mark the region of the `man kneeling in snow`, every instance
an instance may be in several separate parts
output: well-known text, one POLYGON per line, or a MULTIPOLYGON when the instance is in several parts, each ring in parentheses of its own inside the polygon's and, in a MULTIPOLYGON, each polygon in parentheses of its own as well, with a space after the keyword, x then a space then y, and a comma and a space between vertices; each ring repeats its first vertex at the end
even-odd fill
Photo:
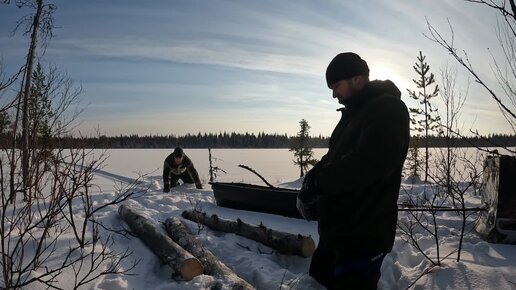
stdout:
POLYGON ((167 193, 170 191, 170 187, 175 187, 180 179, 185 183, 195 183, 198 190, 203 188, 197 171, 194 166, 193 163, 186 155, 180 147, 176 147, 174 151, 165 159, 163 169, 163 182, 164 186, 163 191, 167 193))
POLYGON ((381 274, 380 269, 385 255, 391 251, 394 242, 397 219, 397 202, 401 180, 401 172, 407 152, 409 139, 409 116, 407 108, 400 98, 402 92, 390 81, 369 81, 369 69, 366 62, 355 53, 340 53, 330 63, 326 72, 327 85, 333 91, 333 95, 343 106, 341 119, 331 135, 328 153, 307 173, 298 197, 298 209, 307 220, 318 220, 319 244, 312 258, 309 274, 329 289, 376 289, 381 274))

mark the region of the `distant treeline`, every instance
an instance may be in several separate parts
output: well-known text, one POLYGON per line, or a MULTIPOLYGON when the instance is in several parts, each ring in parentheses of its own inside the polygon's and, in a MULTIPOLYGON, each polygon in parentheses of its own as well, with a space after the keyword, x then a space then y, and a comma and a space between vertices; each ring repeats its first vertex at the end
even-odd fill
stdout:
MULTIPOLYGON (((183 136, 170 135, 168 136, 161 136, 157 135, 153 136, 124 135, 109 137, 105 136, 82 138, 67 137, 56 140, 58 147, 70 148, 74 147, 95 148, 172 148, 178 146, 189 148, 289 148, 290 144, 290 138, 287 134, 245 133, 227 133, 226 132, 217 134, 209 133, 187 134, 183 136)), ((486 137, 480 137, 454 138, 447 141, 444 137, 440 137, 432 136, 428 139, 429 147, 445 147, 448 141, 453 147, 516 147, 516 135, 490 135, 486 137)), ((310 140, 312 148, 328 148, 329 137, 323 136, 312 136, 310 140)), ((411 146, 424 147, 426 142, 423 137, 411 137, 411 146)))
MULTIPOLYGON (((516 147, 516 135, 502 135, 494 134, 486 137, 482 136, 467 137, 459 138, 454 138, 446 139, 445 137, 435 136, 429 136, 428 141, 429 146, 434 148, 439 147, 447 147, 447 144, 449 144, 453 147, 479 147, 483 148, 488 147, 516 147)), ((410 146, 412 147, 415 145, 419 147, 424 147, 426 142, 425 137, 411 137, 411 142, 410 146)))
MULTIPOLYGON (((172 148, 178 146, 186 148, 289 148, 289 144, 290 137, 285 134, 273 134, 259 133, 256 135, 253 133, 227 133, 226 132, 217 134, 209 133, 187 134, 183 136, 177 136, 173 135, 165 136, 156 136, 122 135, 114 137, 109 137, 103 136, 92 138, 75 138, 69 137, 59 139, 60 147, 77 147, 82 146, 86 148, 172 148)), ((328 147, 328 137, 321 136, 310 138, 312 148, 321 148, 328 147)))

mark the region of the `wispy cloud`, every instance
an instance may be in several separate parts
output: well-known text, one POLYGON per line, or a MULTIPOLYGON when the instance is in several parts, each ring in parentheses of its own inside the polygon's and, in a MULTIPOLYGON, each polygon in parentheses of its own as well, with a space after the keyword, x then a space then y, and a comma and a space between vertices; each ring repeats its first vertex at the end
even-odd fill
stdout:
MULTIPOLYGON (((423 35, 428 32, 425 17, 446 36, 450 36, 447 18, 453 26, 457 46, 466 49, 483 77, 495 83, 494 75, 488 69, 491 61, 485 49, 492 46, 497 17, 479 5, 454 0, 432 1, 398 1, 382 0, 348 1, 333 0, 317 1, 185 0, 172 1, 158 0, 142 4, 137 1, 61 1, 57 3, 56 24, 59 28, 47 51, 47 59, 63 68, 84 87, 84 103, 89 104, 83 128, 100 120, 111 133, 122 132, 168 132, 177 128, 187 131, 208 131, 226 128, 238 131, 279 131, 296 132, 299 120, 304 117, 309 120, 314 132, 329 134, 339 116, 332 113, 338 105, 325 85, 324 76, 327 63, 336 54, 343 51, 357 51, 370 65, 372 78, 392 78, 404 94, 415 76, 412 68, 419 50, 423 51, 435 73, 444 62, 453 62, 444 50, 423 35), (169 128, 159 128, 160 121, 176 125, 169 128)), ((26 42, 20 38, 7 38, 8 30, 0 29, 1 52, 10 66, 22 63, 26 42), (10 59, 20 59, 17 64, 10 59)), ((0 6, 0 27, 12 26, 15 16, 3 17, 4 9, 0 6)), ((484 104, 489 99, 478 93, 471 95, 472 103, 484 104)), ((468 106, 468 115, 477 115, 468 106)), ((8 13, 20 13, 10 8, 8 13)))

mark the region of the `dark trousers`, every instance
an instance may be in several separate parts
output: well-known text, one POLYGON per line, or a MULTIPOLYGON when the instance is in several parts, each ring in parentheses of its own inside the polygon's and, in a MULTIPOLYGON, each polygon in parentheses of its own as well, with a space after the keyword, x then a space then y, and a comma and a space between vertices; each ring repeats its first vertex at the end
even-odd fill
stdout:
POLYGON ((194 182, 189 173, 188 172, 187 170, 180 175, 171 174, 170 179, 171 183, 171 187, 177 186, 176 185, 179 179, 180 179, 185 183, 193 184, 194 182))
POLYGON ((359 289, 370 290, 376 290, 378 281, 381 275, 380 268, 384 257, 383 253, 366 255, 349 261, 339 261, 337 265, 334 260, 335 256, 333 252, 326 244, 320 242, 312 257, 309 274, 329 290, 359 289))

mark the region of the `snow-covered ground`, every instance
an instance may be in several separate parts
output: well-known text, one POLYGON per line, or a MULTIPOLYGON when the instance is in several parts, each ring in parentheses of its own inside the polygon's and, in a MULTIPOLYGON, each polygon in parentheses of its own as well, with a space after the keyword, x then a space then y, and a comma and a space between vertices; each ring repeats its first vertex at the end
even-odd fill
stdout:
MULTIPOLYGON (((126 202, 142 211, 157 222, 162 222, 171 217, 180 217, 184 210, 198 209, 228 219, 240 219, 248 223, 257 224, 262 223, 271 229, 312 236, 317 244, 318 238, 316 222, 268 214, 230 209, 217 206, 210 186, 207 182, 207 149, 185 150, 194 162, 204 183, 204 189, 198 190, 192 185, 182 185, 172 189, 170 193, 162 193, 161 168, 163 160, 171 150, 111 150, 105 167, 97 172, 95 182, 98 186, 94 200, 98 205, 109 198, 117 188, 143 175, 141 186, 149 189, 144 195, 126 202)), ((491 244, 484 241, 473 231, 471 222, 465 235, 460 263, 455 261, 456 251, 445 259, 440 267, 434 267, 418 280, 419 276, 432 265, 421 253, 402 240, 400 232, 397 236, 393 251, 386 257, 382 266, 382 277, 379 283, 379 289, 405 289, 417 279, 412 289, 516 289, 516 245, 491 244)), ((231 269, 258 289, 324 289, 307 274, 311 258, 281 255, 266 246, 236 235, 217 232, 203 227, 197 235, 197 239, 231 269)), ((140 260, 129 276, 104 276, 89 284, 90 289, 123 290, 130 289, 209 289, 218 282, 211 276, 201 275, 188 282, 171 279, 169 270, 137 237, 115 235, 112 249, 121 253, 127 249, 133 251, 131 258, 124 262, 124 267, 130 267, 132 261, 140 260)), ((212 150, 213 156, 219 158, 217 165, 229 172, 219 178, 225 181, 243 181, 263 185, 253 174, 232 173, 246 171, 240 168, 235 168, 237 164, 244 164, 253 168, 274 184, 282 187, 299 188, 301 180, 297 177, 298 171, 291 163, 291 153, 286 150, 212 150)), ((445 256, 457 249, 461 218, 451 211, 438 214, 441 256, 445 256)), ((97 220, 107 227, 117 229, 128 228, 118 215, 116 206, 110 206, 98 214, 97 220)), ((431 235, 416 235, 427 256, 436 257, 435 244, 431 235)), ((402 196, 408 191, 424 194, 428 189, 423 183, 403 183, 402 196)), ((478 206, 481 198, 467 195, 467 206, 478 206)), ((184 220, 193 232, 198 233, 198 226, 190 221, 184 220)), ((66 274, 58 279, 64 281, 73 279, 66 274)), ((324 153, 322 149, 315 152, 318 158, 324 153)), ((407 218, 400 212, 400 220, 407 218)), ((100 235, 108 235, 101 230, 100 235)))

